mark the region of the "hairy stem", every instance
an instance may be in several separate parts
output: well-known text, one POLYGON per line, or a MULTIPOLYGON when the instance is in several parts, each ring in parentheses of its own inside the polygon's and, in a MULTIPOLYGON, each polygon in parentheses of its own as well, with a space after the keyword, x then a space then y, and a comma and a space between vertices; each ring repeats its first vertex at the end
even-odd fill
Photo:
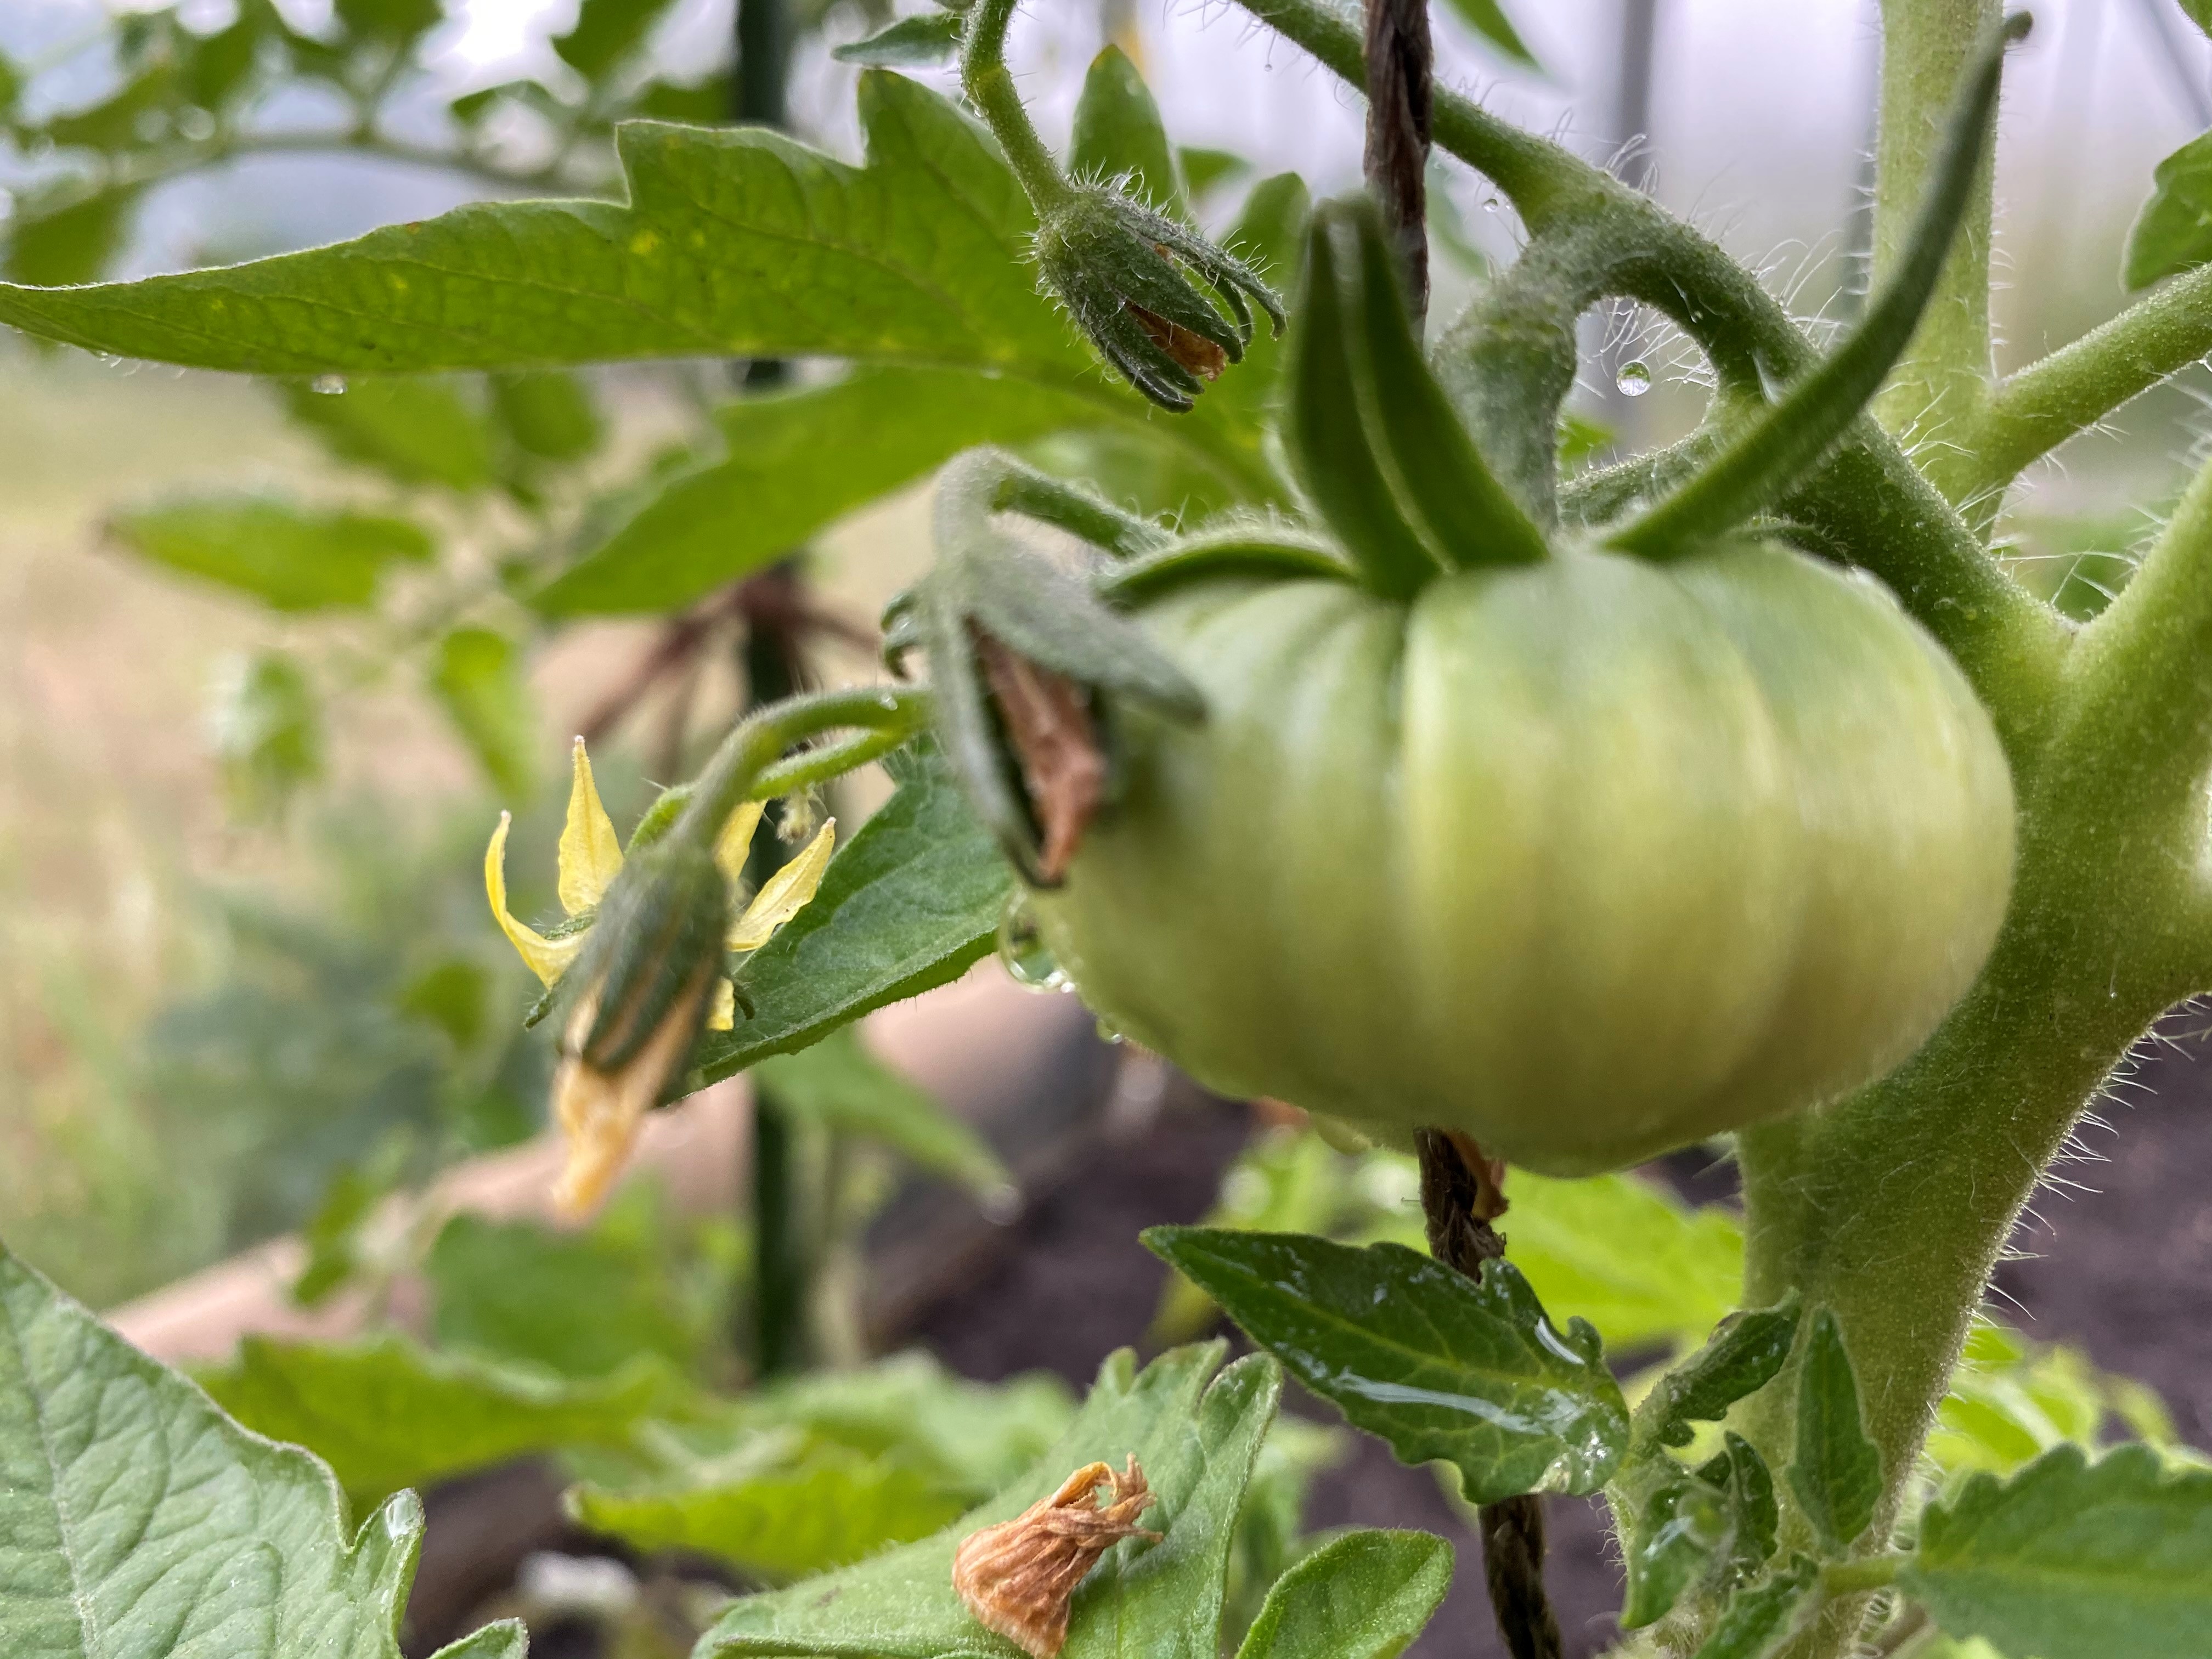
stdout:
POLYGON ((1984 528, 1995 517, 2004 489, 2032 463, 2169 377, 2212 353, 2212 265, 2164 283, 2103 325, 2005 380, 1985 407, 1952 434, 1959 453, 1953 465, 1957 499, 1984 528))
POLYGON ((969 15, 961 67, 962 88, 997 140, 1039 216, 1070 199, 1072 189, 1032 125, 1005 58, 1006 39, 1017 0, 978 0, 969 15))
MULTIPOLYGON (((1883 51, 1881 110, 1877 141, 1872 284, 1878 292, 1908 258, 1912 218, 1939 167, 1946 116, 1953 94, 1979 41, 2000 17, 2000 0, 1882 0, 1883 51)), ((1989 302, 1993 163, 1985 157, 1973 180, 1958 239, 1944 265, 1926 317, 1875 410, 1883 428, 1904 439, 1945 440, 1950 422, 1974 419, 1988 398, 1992 370, 1989 302)), ((1950 500, 1958 501, 1941 465, 1929 469, 1950 500)))

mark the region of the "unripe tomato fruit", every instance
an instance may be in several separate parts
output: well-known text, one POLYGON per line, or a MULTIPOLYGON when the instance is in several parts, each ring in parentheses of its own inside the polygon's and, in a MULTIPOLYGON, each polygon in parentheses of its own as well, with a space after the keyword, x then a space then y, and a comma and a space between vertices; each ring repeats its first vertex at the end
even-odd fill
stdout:
POLYGON ((2014 831, 2009 772, 1990 720, 1954 665, 1878 584, 1771 542, 1735 538, 1663 564, 1571 545, 1543 562, 1443 574, 1406 604, 1328 580, 1211 580, 1169 593, 1136 613, 1150 635, 1205 691, 1208 718, 1188 727, 1124 713, 1121 794, 1092 824, 1063 887, 1033 900, 1043 935, 1086 1001, 1114 1026, 1225 1095, 1275 1097, 1398 1139, 1425 1123, 1465 1130, 1494 1154, 1552 1175, 1591 1174, 1838 1096, 1908 1056, 1972 982, 1995 939, 2008 895, 2014 831))

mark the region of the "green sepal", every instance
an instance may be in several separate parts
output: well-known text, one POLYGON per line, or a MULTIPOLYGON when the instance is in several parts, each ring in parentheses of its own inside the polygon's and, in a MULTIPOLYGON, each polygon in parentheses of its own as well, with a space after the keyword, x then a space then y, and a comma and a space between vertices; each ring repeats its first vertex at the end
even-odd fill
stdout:
POLYGON ((872 67, 934 66, 948 61, 960 48, 966 19, 960 12, 939 10, 902 18, 869 37, 835 47, 830 55, 838 61, 872 67))
POLYGON ((721 969, 730 898, 727 883, 709 849, 670 836, 630 856, 602 901, 583 955, 562 981, 574 981, 582 994, 598 994, 597 1014, 577 1052, 596 1071, 615 1073, 633 1059, 688 997, 694 1041, 708 1012, 706 987, 721 969))
POLYGON ((1352 315, 1358 308, 1359 261, 1343 204, 1322 204, 1309 228, 1302 291, 1288 350, 1284 438, 1297 480, 1325 524, 1343 544, 1374 591, 1390 599, 1408 599, 1443 569, 1442 556, 1408 514, 1379 461, 1362 407, 1373 400, 1361 387, 1362 370, 1352 354, 1352 315))
POLYGON ((1218 580, 1323 580, 1356 583, 1360 575, 1333 544, 1291 526, 1261 522, 1231 524, 1193 534, 1159 551, 1105 568, 1093 580, 1100 595, 1125 604, 1148 602, 1188 583, 1218 580))
POLYGON ((1356 364, 1364 356, 1368 404, 1361 411, 1375 437, 1385 471, 1394 477, 1413 517, 1425 526, 1426 542, 1454 568, 1540 562, 1549 555, 1542 533, 1507 493, 1491 471, 1424 359, 1397 272, 1397 262, 1370 202, 1362 197, 1343 209, 1357 237, 1358 273, 1347 319, 1355 328, 1351 349, 1356 364))

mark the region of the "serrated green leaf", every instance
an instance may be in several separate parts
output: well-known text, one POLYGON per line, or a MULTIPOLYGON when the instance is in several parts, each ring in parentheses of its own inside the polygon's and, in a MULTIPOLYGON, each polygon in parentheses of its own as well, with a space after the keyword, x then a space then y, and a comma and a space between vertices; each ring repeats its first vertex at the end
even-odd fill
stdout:
POLYGON ((2167 1470, 2150 1448, 2123 1447, 2091 1464, 2078 1448, 2063 1445, 2005 1480, 1978 1474, 1953 1498, 1930 1505, 1921 1517, 1918 1547, 1899 1581, 1952 1636, 1983 1638, 2007 1652, 2051 1659, 2169 1659, 2201 1650, 2212 1624, 2212 1469, 2167 1470))
POLYGON ((1771 1474, 1761 1455, 1746 1439, 1731 1431, 1724 1434, 1723 1450, 1697 1470, 1698 1477, 1723 1493, 1727 1505, 1728 1534, 1717 1560, 1725 1579, 1734 1583, 1747 1582, 1758 1573, 1775 1551, 1780 1517, 1771 1474))
POLYGON ((483 414, 464 399, 450 382, 419 378, 386 378, 345 381, 327 377, 313 381, 289 381, 283 387, 287 410, 341 459, 374 469, 404 484, 440 484, 465 493, 492 483, 495 471, 490 431, 483 414))
POLYGON ((2194 139, 2162 160, 2154 171, 2154 190, 2130 232, 2124 257, 2123 283, 2133 290, 2212 260, 2212 132, 2194 139))
POLYGON ((210 1395, 240 1423, 264 1435, 306 1447, 325 1462, 356 1503, 366 1507, 392 1492, 566 1443, 617 1443, 640 1422, 684 1404, 684 1390, 664 1365, 642 1360, 602 1382, 580 1383, 466 1358, 433 1354, 400 1336, 388 1335, 351 1344, 325 1346, 247 1337, 233 1362, 199 1378, 210 1395))
POLYGON ((552 40, 551 46, 561 59, 589 80, 596 81, 639 48, 669 7, 671 0, 582 0, 574 27, 552 40))
POLYGON ((974 1499, 927 1472, 890 1459, 864 1456, 842 1446, 816 1446, 798 1460, 702 1483, 617 1492, 586 1484, 569 1493, 568 1510, 580 1524, 644 1551, 675 1548, 714 1556, 757 1580, 782 1583, 859 1562, 888 1547, 926 1537, 957 1518, 974 1499))
POLYGON ((7 233, 5 271, 11 282, 56 287, 95 282, 125 244, 143 187, 125 185, 74 198, 42 202, 35 196, 21 203, 7 233))
POLYGON ((898 787, 890 799, 834 857, 813 901, 744 964, 738 988, 753 1005, 750 1017, 740 1008, 734 1030, 708 1034, 696 1061, 702 1087, 771 1055, 797 1052, 873 1010, 951 981, 991 951, 1014 878, 995 845, 977 823, 941 759, 931 750, 896 763, 898 787))
POLYGON ((1856 1540, 1869 1524, 1882 1487, 1880 1452, 1865 1432, 1856 1382, 1840 1326, 1831 1310, 1816 1310, 1808 1323, 1799 1376, 1795 1455, 1788 1475, 1801 1507, 1831 1550, 1840 1550, 1856 1540))
POLYGON ((524 453, 546 462, 577 461, 597 448, 605 435, 605 423, 585 383, 574 374, 555 370, 495 374, 489 380, 494 417, 510 442, 524 453))
POLYGON ((310 507, 279 499, 251 496, 188 499, 120 513, 109 520, 109 531, 118 543, 142 558, 252 595, 280 611, 297 611, 365 605, 374 600, 381 575, 392 565, 428 562, 435 552, 430 537, 413 522, 395 516, 310 507))
POLYGON ((1686 1446, 1692 1440, 1692 1422, 1720 1420, 1733 1404, 1761 1389, 1780 1371, 1794 1344, 1802 1307, 1795 1292, 1775 1308, 1735 1313, 1724 1320, 1700 1350, 1662 1376, 1642 1412, 1655 1438, 1662 1445, 1686 1446))
MULTIPOLYGON (((1351 1201, 1348 1161, 1308 1129, 1267 1129, 1258 1133, 1225 1171, 1215 1204, 1198 1224, 1206 1228, 1279 1232, 1329 1233, 1351 1201)), ((1205 1291, 1178 1273, 1170 1273, 1147 1334, 1147 1342, 1162 1345, 1198 1335, 1212 1322, 1215 1304, 1205 1291)))
POLYGON ((1170 1352, 1137 1375, 1127 1350, 1109 1359, 1068 1435, 1016 1485, 945 1532, 834 1574, 734 1603, 698 1644, 697 1659, 720 1655, 848 1656, 859 1659, 1003 1659, 1008 1646, 974 1621, 951 1587, 951 1556, 961 1536, 1019 1514, 1088 1462, 1137 1456, 1158 1501, 1145 1520, 1165 1535, 1158 1544, 1128 1540, 1105 1556, 1075 1593, 1064 1659, 1216 1659, 1225 1565, 1242 1495, 1280 1394, 1280 1371, 1262 1355, 1237 1362, 1206 1387, 1223 1347, 1212 1344, 1170 1352))
POLYGON ((1971 1334, 1926 1445, 1927 1455, 1945 1472, 1981 1470, 2003 1474, 2025 1465, 2055 1446, 2070 1441, 2094 1451, 2103 1444, 2106 1412, 2118 1410, 2118 1395, 2127 1384, 2100 1373, 2079 1352, 2065 1346, 2031 1346, 2011 1330, 1985 1324, 1971 1334))
POLYGON ((234 809, 252 817, 280 811, 294 792, 321 775, 324 756, 324 731, 319 700, 303 670, 292 657, 270 649, 233 659, 224 665, 216 688, 212 722, 213 745, 234 809))
POLYGON ((1717 1206, 1692 1209, 1650 1181, 1626 1174, 1560 1181, 1516 1169, 1510 1182, 1510 1210, 1501 1224, 1510 1259, 1521 1267, 1547 1308, 1586 1318, 1597 1328, 1609 1350, 1621 1350, 1659 1343, 1685 1344, 1702 1339, 1737 1304, 1742 1284, 1743 1243, 1741 1219, 1717 1206))
POLYGON ((1629 1584, 1620 1620, 1623 1629, 1640 1629, 1655 1622, 1670 1611, 1685 1590, 1707 1573, 1729 1533, 1726 1498, 1697 1476, 1684 1474, 1656 1486, 1636 1515, 1622 1547, 1629 1584))
POLYGON ((434 1293, 432 1331, 441 1348, 538 1366, 574 1379, 602 1379, 642 1354, 658 1356, 675 1367, 689 1367, 697 1358, 701 1342, 677 1297, 665 1251, 655 1248, 648 1216, 641 1225, 617 1201, 616 1207, 587 1233, 562 1232, 528 1222, 499 1222, 465 1213, 455 1216, 441 1230, 423 1269, 434 1293))
POLYGON ((901 19, 866 39, 836 46, 831 54, 836 60, 866 66, 891 68, 944 64, 959 48, 963 27, 963 15, 957 11, 935 10, 901 19))
POLYGON ((1710 1634, 1697 1650, 1693 1659, 1768 1659, 1793 1637, 1814 1604, 1814 1594, 1819 1584, 1819 1565, 1806 1556, 1797 1556, 1788 1567, 1760 1583, 1735 1591, 1727 1601, 1710 1634))
POLYGON ((504 635, 479 627, 453 629, 440 641, 430 676, 430 689, 493 784, 511 797, 526 796, 535 785, 538 734, 534 704, 517 649, 504 635))
POLYGON ((1480 1284, 1422 1255, 1392 1243, 1357 1249, 1306 1236, 1164 1226, 1146 1231, 1144 1242, 1216 1299, 1256 1342, 1277 1355, 1304 1385, 1337 1405, 1354 1425, 1383 1437, 1406 1463, 1445 1459, 1459 1469, 1468 1499, 1479 1504, 1534 1492, 1590 1492, 1604 1484, 1628 1441, 1628 1416, 1593 1328, 1577 1320, 1563 1333, 1553 1328, 1518 1270, 1502 1261, 1487 1266, 1480 1284))
POLYGON ((2201 30, 2209 35, 2212 35, 2212 0, 2179 0, 2181 9, 2201 30))
POLYGON ((1180 215, 1188 211, 1184 184, 1156 102, 1138 69, 1118 46, 1109 43, 1091 64, 1076 108, 1068 158, 1069 170, 1078 178, 1121 180, 1128 191, 1163 210, 1180 215))
POLYGON ((939 368, 866 369, 828 386, 738 400, 719 411, 724 458, 675 475, 603 542, 538 593, 532 603, 553 616, 656 611, 681 606, 787 554, 844 514, 915 480, 962 450, 983 442, 1013 444, 1100 416, 1091 398, 1028 380, 939 368))
POLYGON ((801 1119, 881 1143, 900 1152, 919 1167, 984 1193, 1009 1186, 1012 1174, 984 1139, 928 1093, 869 1054, 848 1026, 798 1053, 762 1060, 755 1068, 756 1085, 770 1091, 780 1107, 801 1119))
POLYGON ((1540 64, 1522 41, 1498 0, 1447 0, 1451 11, 1478 36, 1510 60, 1528 68, 1540 68, 1540 64))
MULTIPOLYGON (((398 1659, 398 1629, 422 1539, 422 1508, 411 1493, 393 1498, 349 1538, 346 1507, 328 1472, 305 1453, 243 1432, 186 1380, 131 1348, 95 1318, 4 1250, 0 1250, 0 1653, 35 1659, 284 1659, 312 1652, 320 1659, 398 1659)), ((440 1659, 520 1659, 526 1640, 519 1625, 505 1622, 445 1650, 440 1659)))
POLYGON ((617 134, 629 203, 508 203, 465 207, 428 222, 381 229, 352 242, 228 268, 61 292, 0 287, 0 322, 92 349, 205 367, 281 374, 533 368, 647 356, 819 356, 1025 372, 1088 392, 1104 411, 1136 410, 1136 394, 1108 385, 1035 284, 1026 254, 1035 216, 992 140, 945 99, 884 70, 867 70, 859 92, 870 164, 856 169, 765 128, 713 131, 633 122, 617 134))
POLYGON ((1421 1632, 1450 1586, 1454 1552, 1444 1540, 1424 1533, 1362 1530, 1338 1536, 1278 1580, 1238 1652, 1237 1659, 1394 1659, 1421 1632))

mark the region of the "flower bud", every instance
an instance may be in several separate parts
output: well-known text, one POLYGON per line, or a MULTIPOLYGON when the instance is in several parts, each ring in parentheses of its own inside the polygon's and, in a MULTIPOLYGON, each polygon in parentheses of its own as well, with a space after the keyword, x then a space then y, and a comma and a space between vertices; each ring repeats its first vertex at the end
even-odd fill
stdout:
POLYGON ((686 1063, 708 1017, 720 973, 730 909, 727 884, 709 849, 663 843, 634 854, 603 901, 575 977, 583 988, 566 1027, 553 1087, 554 1114, 568 1142, 568 1159, 554 1192, 556 1210, 571 1219, 589 1212, 626 1161, 639 1124, 686 1063))
POLYGON ((1047 213, 1034 239, 1041 283, 1115 369, 1148 398, 1172 410, 1188 410, 1202 386, 1242 357, 1253 331, 1251 304, 1256 302, 1279 334, 1285 321, 1281 301, 1250 266, 1106 181, 1076 185, 1067 200, 1047 213), (1197 285, 1209 286, 1218 304, 1197 285))

